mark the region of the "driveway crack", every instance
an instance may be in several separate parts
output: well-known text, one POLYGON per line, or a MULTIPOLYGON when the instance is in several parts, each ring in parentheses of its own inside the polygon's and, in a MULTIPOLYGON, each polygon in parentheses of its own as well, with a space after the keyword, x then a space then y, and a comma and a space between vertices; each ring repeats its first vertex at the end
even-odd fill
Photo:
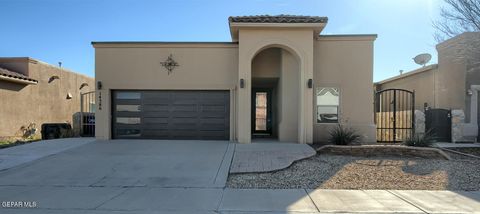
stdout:
POLYGON ((320 210, 313 199, 311 197, 307 190, 308 189, 303 189, 307 195, 309 199, 310 199, 312 203, 315 207, 318 213, 319 211, 320 213, 320 210))
POLYGON ((94 210, 96 210, 100 207, 109 202, 122 195, 131 188, 123 188, 126 190, 121 191, 119 194, 115 195, 109 199, 105 201, 99 205, 94 208, 94 210))
POLYGON ((421 211, 425 213, 429 213, 429 212, 423 209, 419 206, 411 202, 400 195, 396 194, 396 193, 389 190, 386 190, 386 191, 400 199, 411 205, 415 207, 421 211))

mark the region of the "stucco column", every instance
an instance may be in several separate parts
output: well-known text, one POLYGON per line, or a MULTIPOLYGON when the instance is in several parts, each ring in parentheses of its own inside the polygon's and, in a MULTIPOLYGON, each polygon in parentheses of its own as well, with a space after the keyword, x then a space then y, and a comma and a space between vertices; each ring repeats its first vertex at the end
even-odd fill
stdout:
POLYGON ((308 80, 311 79, 313 84, 313 39, 310 45, 306 46, 306 51, 303 62, 304 66, 304 72, 300 72, 304 74, 304 78, 302 84, 300 86, 303 91, 305 91, 303 96, 304 98, 304 105, 302 109, 304 109, 304 115, 303 124, 305 124, 304 129, 304 134, 305 136, 304 141, 299 142, 306 143, 313 143, 313 125, 312 118, 314 118, 313 99, 314 94, 315 86, 308 88, 308 80))
POLYGON ((237 82, 238 88, 238 95, 237 110, 238 114, 237 121, 238 132, 237 133, 239 143, 251 143, 251 85, 251 62, 249 56, 241 45, 239 48, 239 77, 237 82), (242 78, 244 81, 244 86, 242 89, 240 86, 240 82, 242 78))
POLYGON ((472 93, 470 101, 470 123, 475 124, 477 124, 478 120, 477 122, 478 115, 477 117, 478 111, 477 113, 478 107, 478 96, 480 89, 480 85, 471 85, 471 89, 472 93))

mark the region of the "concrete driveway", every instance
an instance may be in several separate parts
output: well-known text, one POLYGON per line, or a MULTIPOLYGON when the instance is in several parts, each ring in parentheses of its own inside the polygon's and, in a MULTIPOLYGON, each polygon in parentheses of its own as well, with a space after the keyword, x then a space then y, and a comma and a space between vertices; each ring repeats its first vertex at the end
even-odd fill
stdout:
POLYGON ((228 171, 233 153, 233 147, 229 142, 223 141, 169 141, 147 140, 115 140, 111 141, 98 141, 81 146, 16 167, 0 172, 0 186, 64 186, 87 187, 201 187, 224 187, 228 175, 228 171))
MULTIPOLYGON (((263 189, 234 189, 224 188, 231 160, 237 145, 229 142, 207 141, 180 141, 126 140, 85 142, 77 144, 79 139, 70 139, 61 141, 49 141, 25 145, 0 151, 0 160, 6 160, 14 156, 21 156, 7 161, 12 168, 0 171, 0 213, 39 213, 77 214, 90 213, 106 214, 111 213, 127 214, 136 213, 146 214, 161 213, 262 213, 387 213, 476 213, 480 208, 480 192, 420 191, 352 190, 263 189), (59 147, 54 146, 58 143, 68 143, 59 147)), ((254 145, 251 149, 266 147, 254 145)), ((238 149, 243 152, 248 148, 238 149)), ((272 144, 275 148, 280 146, 272 144)))

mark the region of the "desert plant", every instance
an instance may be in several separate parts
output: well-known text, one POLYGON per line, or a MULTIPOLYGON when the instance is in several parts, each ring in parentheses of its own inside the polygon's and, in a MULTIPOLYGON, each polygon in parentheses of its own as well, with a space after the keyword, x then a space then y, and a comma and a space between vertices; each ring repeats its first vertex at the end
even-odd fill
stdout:
POLYGON ((20 131, 21 132, 21 136, 25 139, 33 139, 36 134, 37 130, 36 128, 36 124, 35 123, 31 123, 27 126, 21 126, 20 131))
POLYGON ((415 134, 405 139, 404 144, 408 146, 421 147, 427 147, 431 146, 434 142, 433 135, 432 137, 431 132, 427 131, 429 132, 427 132, 423 134, 415 134))
POLYGON ((339 124, 329 132, 330 137, 329 138, 329 142, 336 145, 347 145, 360 142, 360 140, 361 136, 357 134, 356 130, 353 129, 349 127, 347 127, 341 124, 339 124))

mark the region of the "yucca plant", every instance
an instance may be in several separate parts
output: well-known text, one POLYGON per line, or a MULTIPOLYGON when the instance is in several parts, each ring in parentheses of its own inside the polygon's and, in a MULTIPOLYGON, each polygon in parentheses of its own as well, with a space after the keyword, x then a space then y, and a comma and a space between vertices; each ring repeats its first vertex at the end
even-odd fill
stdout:
POLYGON ((329 132, 330 137, 329 138, 329 142, 336 145, 348 145, 354 143, 359 143, 361 138, 361 136, 357 134, 355 130, 351 128, 345 126, 341 124, 339 124, 329 132))
POLYGON ((432 136, 430 131, 425 132, 427 133, 421 134, 415 134, 405 139, 404 144, 408 146, 421 147, 427 147, 431 146, 434 142, 433 136, 432 136))

